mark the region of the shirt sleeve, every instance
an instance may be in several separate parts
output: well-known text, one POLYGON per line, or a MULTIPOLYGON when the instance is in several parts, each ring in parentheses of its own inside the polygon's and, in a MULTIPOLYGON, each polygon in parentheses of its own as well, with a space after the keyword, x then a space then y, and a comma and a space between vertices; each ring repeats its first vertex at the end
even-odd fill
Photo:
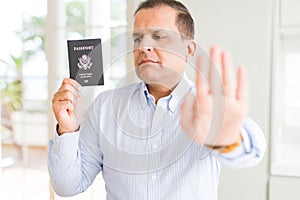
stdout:
POLYGON ((81 126, 79 132, 67 133, 60 136, 56 133, 49 143, 48 160, 48 168, 52 185, 56 193, 61 196, 73 196, 86 190, 92 183, 97 175, 102 169, 102 157, 101 149, 99 145, 97 118, 93 104, 87 112, 84 121, 81 126))
POLYGON ((233 168, 245 168, 254 166, 258 164, 262 159, 265 153, 266 149, 266 141, 263 132, 260 127, 256 124, 254 120, 248 118, 245 122, 243 127, 241 131, 242 137, 242 141, 239 147, 231 152, 227 153, 221 153, 217 151, 213 151, 218 160, 223 164, 233 168))

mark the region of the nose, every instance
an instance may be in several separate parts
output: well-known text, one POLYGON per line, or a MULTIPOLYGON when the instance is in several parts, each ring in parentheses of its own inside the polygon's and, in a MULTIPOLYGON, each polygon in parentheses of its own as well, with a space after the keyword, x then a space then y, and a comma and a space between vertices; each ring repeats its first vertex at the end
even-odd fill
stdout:
POLYGON ((147 46, 143 47, 142 47, 139 49, 145 52, 152 52, 153 51, 153 47, 147 46))
POLYGON ((144 52, 152 52, 154 48, 154 42, 152 38, 148 36, 144 36, 140 44, 139 49, 144 52))

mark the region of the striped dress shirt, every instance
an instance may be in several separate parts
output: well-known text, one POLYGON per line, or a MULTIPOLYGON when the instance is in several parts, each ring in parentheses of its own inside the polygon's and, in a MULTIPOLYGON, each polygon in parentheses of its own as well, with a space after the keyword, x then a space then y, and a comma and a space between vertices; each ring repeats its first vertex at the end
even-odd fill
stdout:
POLYGON ((79 132, 69 133, 60 136, 56 133, 49 143, 48 166, 52 184, 57 194, 63 196, 71 196, 83 192, 91 185, 98 173, 102 172, 108 199, 115 200, 123 199, 134 200, 184 199, 217 200, 217 194, 221 164, 236 168, 251 167, 259 163, 263 156, 266 148, 265 138, 259 126, 250 118, 245 120, 242 130, 242 144, 232 152, 222 154, 218 151, 208 149, 204 146, 195 144, 183 133, 180 127, 180 105, 184 96, 189 92, 195 95, 195 86, 190 80, 183 78, 172 93, 166 97, 160 98, 156 105, 154 97, 148 92, 146 85, 142 82, 116 89, 103 92, 95 100, 87 111, 79 132))

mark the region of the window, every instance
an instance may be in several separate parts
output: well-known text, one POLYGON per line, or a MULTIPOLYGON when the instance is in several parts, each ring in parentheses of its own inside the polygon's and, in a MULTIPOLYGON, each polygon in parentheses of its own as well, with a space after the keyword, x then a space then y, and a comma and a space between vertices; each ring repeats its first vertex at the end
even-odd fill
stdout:
MULTIPOLYGON (((5 6, 7 10, 14 10, 14 14, 4 11, 2 18, 3 19, 9 18, 11 20, 2 20, 6 23, 1 25, 4 27, 4 33, 1 44, 5 47, 1 53, 1 67, 0 74, 2 87, 13 85, 14 81, 19 80, 21 93, 20 93, 22 100, 22 109, 28 111, 45 111, 46 101, 48 97, 47 90, 47 64, 44 49, 44 37, 45 33, 44 29, 46 14, 46 0, 37 2, 26 1, 19 6, 15 7, 15 1, 12 1, 5 6), (33 4, 40 9, 34 9, 31 5, 33 4)), ((21 105, 13 108, 16 109, 21 109, 21 105)))
MULTIPOLYGON (((279 16, 280 25, 274 29, 274 53, 273 82, 272 133, 272 144, 271 171, 272 175, 300 176, 300 111, 300 80, 299 76, 300 72, 300 19, 294 16, 297 9, 300 5, 298 1, 282 0, 279 9, 282 11, 277 13, 279 16)), ((275 24, 279 24, 278 20, 275 24)))
MULTIPOLYGON (((17 100, 21 100, 23 106, 13 104, 22 111, 14 115, 13 119, 14 131, 17 137, 13 139, 17 144, 2 148, 3 162, 0 155, 1 166, 8 165, 3 171, 3 179, 0 173, 0 182, 3 181, 4 192, 2 196, 7 199, 31 199, 35 198, 42 199, 54 199, 53 193, 49 195, 49 179, 46 165, 48 140, 54 133, 55 124, 53 113, 49 112, 51 108, 51 97, 60 85, 63 78, 69 76, 67 57, 67 40, 72 39, 95 38, 102 38, 102 43, 106 45, 109 51, 105 52, 108 60, 112 60, 105 71, 105 85, 97 88, 86 88, 86 99, 94 99, 89 97, 96 95, 97 89, 104 90, 114 87, 125 74, 127 70, 125 56, 114 58, 113 52, 121 47, 126 46, 127 41, 117 36, 127 31, 127 4, 132 8, 135 1, 119 0, 46 0, 40 1, 28 0, 22 1, 12 0, 6 2, 0 9, 0 16, 4 22, 0 40, 3 48, 0 49, 0 87, 1 93, 8 83, 11 87, 10 94, 17 95, 17 100), (18 154, 12 159, 6 159, 9 151, 18 154), (20 79, 22 84, 18 82, 11 84, 16 80, 20 79), (36 193, 30 192, 35 187, 36 193)), ((93 187, 85 193, 69 199, 100 199, 105 196, 103 179, 97 178, 93 187)), ((1 117, 0 137, 4 140, 4 134, 2 123, 4 121, 1 117)), ((8 100, 7 92, 3 98, 8 100)), ((64 199, 56 196, 55 199, 64 199)))
MULTIPOLYGON (((104 86, 88 87, 83 87, 84 96, 88 105, 99 92, 107 89, 114 88, 127 72, 127 60, 126 56, 115 57, 114 52, 127 44, 126 38, 118 37, 127 31, 127 6, 135 1, 119 0, 61 0, 49 0, 48 5, 47 30, 47 51, 48 69, 49 97, 53 95, 61 84, 62 79, 69 76, 68 58, 67 51, 67 40, 73 40, 93 38, 101 38, 102 44, 102 51, 104 62, 108 64, 104 66, 104 86)), ((105 197, 105 187, 101 176, 98 176, 94 182, 93 186, 86 192, 70 199, 100 199, 105 197)), ((55 125, 55 121, 52 113, 49 113, 49 133, 51 138, 54 131, 55 125)), ((56 196, 55 199, 65 199, 56 196)))
MULTIPOLYGON (((109 59, 112 59, 112 53, 114 49, 120 48, 120 46, 126 46, 126 41, 117 41, 112 38, 126 32, 127 28, 126 17, 126 8, 127 4, 126 0, 114 0, 110 1, 100 0, 65 0, 60 2, 56 2, 55 7, 59 7, 59 9, 55 9, 55 18, 49 28, 49 42, 54 43, 50 50, 49 59, 52 59, 53 63, 51 71, 56 81, 54 88, 56 88, 60 85, 62 77, 68 77, 69 73, 67 57, 67 40, 73 40, 89 38, 101 38, 103 47, 105 45, 105 50, 109 50, 109 59)), ((116 61, 113 66, 105 66, 105 86, 111 88, 126 72, 126 60, 122 58, 116 61)), ((53 82, 52 76, 49 82, 53 82)))
POLYGON ((48 139, 47 120, 47 101, 48 97, 47 88, 47 65, 44 48, 45 44, 44 39, 45 32, 44 28, 47 11, 47 0, 38 1, 30 0, 22 1, 12 0, 3 3, 0 9, 1 25, 1 48, 0 52, 1 56, 0 67, 1 119, 0 133, 2 152, 0 157, 1 173, 0 181, 2 181, 1 196, 4 199, 45 199, 49 198, 48 185, 48 176, 46 168, 46 160, 48 139), (32 188, 36 188, 35 197, 28 193, 32 188))

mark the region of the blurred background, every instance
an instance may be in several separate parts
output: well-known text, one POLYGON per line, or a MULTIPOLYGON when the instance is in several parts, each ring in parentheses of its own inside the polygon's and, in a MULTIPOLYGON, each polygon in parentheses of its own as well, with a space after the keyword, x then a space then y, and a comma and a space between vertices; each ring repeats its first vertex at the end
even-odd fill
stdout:
MULTIPOLYGON (((85 89, 87 99, 92 100, 99 92, 119 86, 125 75, 132 69, 132 60, 130 56, 123 55, 116 58, 115 52, 119 52, 121 47, 126 47, 130 42, 127 37, 116 37, 132 28, 133 12, 141 0, 11 0, 0 6, 0 23, 1 27, 0 44, 0 77, 1 117, 0 136, 1 140, 0 155, 0 199, 11 200, 71 199, 78 200, 88 199, 92 200, 105 199, 104 183, 100 174, 87 192, 71 198, 63 198, 55 195, 50 185, 47 167, 47 145, 54 132, 55 122, 51 109, 51 99, 64 77, 69 77, 67 57, 67 39, 101 38, 106 50, 103 54, 109 65, 105 70, 105 86, 85 89)), ((213 0, 201 0, 195 1, 181 0, 190 10, 196 22, 196 42, 206 49, 215 43, 231 51, 236 66, 241 64, 247 67, 250 81, 250 116, 258 122, 265 134, 268 144, 268 150, 262 163, 254 169, 234 170, 223 167, 220 181, 219 200, 269 200, 298 199, 300 195, 300 79, 300 0, 229 0, 225 1, 213 0)))

